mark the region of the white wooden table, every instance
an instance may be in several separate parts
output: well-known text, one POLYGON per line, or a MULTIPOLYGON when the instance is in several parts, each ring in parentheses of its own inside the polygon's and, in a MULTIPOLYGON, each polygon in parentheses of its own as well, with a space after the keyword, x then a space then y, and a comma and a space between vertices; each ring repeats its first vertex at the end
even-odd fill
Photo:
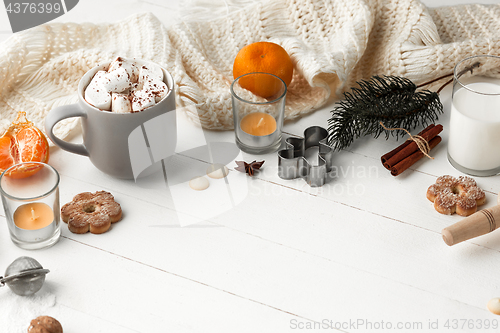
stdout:
MULTIPOLYGON (((446 152, 451 91, 448 87, 441 95, 445 110, 438 122, 444 125, 443 141, 432 153, 436 160, 422 160, 396 179, 380 163, 380 156, 401 144, 393 139, 359 138, 348 150, 335 154, 338 176, 322 188, 311 188, 301 179, 285 181, 277 177, 277 154, 258 156, 242 154, 244 161, 266 160, 263 170, 252 179, 234 170, 234 163, 229 164, 231 179, 245 182, 244 200, 233 208, 204 222, 181 227, 179 218, 166 191, 109 177, 99 171, 85 158, 52 147, 50 162, 61 174, 61 205, 80 192, 102 190, 111 191, 124 210, 124 219, 103 235, 73 235, 64 223, 61 240, 52 248, 36 251, 18 249, 10 240, 3 210, 0 211, 0 273, 18 256, 27 255, 35 258, 51 271, 33 304, 43 303, 43 297, 55 297, 55 305, 38 308, 35 315, 47 314, 58 318, 69 333, 114 332, 248 332, 333 331, 350 332, 394 330, 404 332, 491 332, 500 330, 485 329, 486 321, 500 320, 485 308, 489 299, 500 296, 500 231, 451 247, 446 246, 440 235, 442 228, 460 220, 459 216, 444 216, 437 213, 425 196, 426 189, 442 174, 460 175, 447 161, 446 152)), ((96 22, 114 21, 140 11, 151 11, 167 26, 176 21, 177 1, 81 0, 77 7, 57 21, 96 22)), ((285 132, 300 135, 310 125, 326 126, 333 100, 327 106, 308 116, 285 125, 285 132)), ((23 303, 7 288, 0 288, 0 332, 5 333, 6 320, 19 320, 18 312, 11 309, 23 303), (5 316, 7 310, 17 314, 5 316)), ((500 177, 475 178, 487 194, 487 207, 494 205, 500 188, 500 177)), ((204 132, 208 142, 234 142, 234 132, 204 132)), ((0 9, 0 42, 10 36, 5 13, 0 9)), ((179 113, 179 132, 190 133, 196 129, 179 113)), ((457 4, 455 0, 424 0, 430 6, 457 4)), ((184 156, 184 161, 207 165, 208 159, 200 161, 184 156)), ((191 201, 194 210, 198 204, 195 196, 191 201)), ((19 325, 28 327, 29 319, 19 325)))

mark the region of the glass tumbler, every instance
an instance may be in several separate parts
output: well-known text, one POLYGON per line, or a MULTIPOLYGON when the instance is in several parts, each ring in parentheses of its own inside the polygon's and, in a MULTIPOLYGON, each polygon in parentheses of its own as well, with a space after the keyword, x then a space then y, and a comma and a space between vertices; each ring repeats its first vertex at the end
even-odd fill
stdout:
POLYGON ((237 78, 232 84, 230 88, 232 97, 232 102, 235 136, 235 140, 238 147, 243 151, 253 154, 263 154, 276 151, 281 146, 282 130, 284 118, 285 104, 287 88, 283 80, 273 74, 256 72, 243 75, 237 78))
POLYGON ((31 250, 45 248, 53 245, 58 241, 61 231, 60 227, 59 188, 60 177, 57 171, 48 164, 36 162, 27 162, 15 165, 4 171, 0 177, 0 192, 11 239, 20 248, 31 250))
POLYGON ((452 101, 450 117, 448 148, 448 158, 451 164, 458 170, 464 173, 476 176, 489 176, 498 174, 500 170, 500 57, 485 55, 468 57, 455 65, 452 101))

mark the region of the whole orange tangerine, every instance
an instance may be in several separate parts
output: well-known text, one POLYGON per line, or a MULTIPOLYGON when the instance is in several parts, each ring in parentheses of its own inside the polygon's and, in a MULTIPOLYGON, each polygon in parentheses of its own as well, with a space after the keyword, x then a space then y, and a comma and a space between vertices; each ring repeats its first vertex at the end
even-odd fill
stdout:
MULTIPOLYGON (((234 61, 233 68, 233 77, 235 79, 242 75, 254 72, 258 72, 274 74, 283 80, 287 86, 290 84, 293 74, 293 64, 290 57, 284 48, 277 44, 269 42, 256 42, 243 47, 238 53, 234 61)), ((266 98, 272 97, 280 90, 279 86, 272 82, 272 77, 261 76, 254 80, 240 80, 240 85, 244 88, 259 96, 266 98)))
MULTIPOLYGON (((19 112, 16 118, 0 139, 0 173, 4 172, 8 168, 17 164, 25 162, 41 162, 46 163, 49 158, 49 146, 45 135, 31 122, 26 119, 25 112, 19 112)), ((31 165, 27 164, 23 168, 17 167, 10 170, 6 175, 13 178, 24 178, 30 176, 40 170, 41 166, 36 164, 31 165)))

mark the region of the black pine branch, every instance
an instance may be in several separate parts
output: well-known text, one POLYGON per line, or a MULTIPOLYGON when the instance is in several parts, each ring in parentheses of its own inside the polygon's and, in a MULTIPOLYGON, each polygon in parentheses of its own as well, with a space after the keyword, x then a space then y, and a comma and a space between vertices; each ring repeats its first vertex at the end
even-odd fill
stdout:
POLYGON ((421 125, 426 126, 436 121, 444 109, 437 93, 426 90, 416 92, 417 87, 410 79, 394 76, 375 76, 368 80, 357 82, 360 88, 354 88, 349 92, 344 93, 344 99, 331 111, 332 115, 328 121, 329 125, 328 143, 336 150, 346 149, 356 138, 367 135, 372 135, 377 139, 384 131, 387 139, 391 134, 397 137, 407 134, 402 130, 390 131, 385 130, 378 122, 382 122, 388 128, 403 128, 409 130, 413 129, 421 125))

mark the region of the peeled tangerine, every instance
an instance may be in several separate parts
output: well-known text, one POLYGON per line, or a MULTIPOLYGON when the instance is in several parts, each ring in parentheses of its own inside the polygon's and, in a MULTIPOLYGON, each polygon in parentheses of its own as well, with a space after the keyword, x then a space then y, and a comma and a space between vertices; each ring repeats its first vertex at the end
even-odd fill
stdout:
MULTIPOLYGON (((31 122, 27 120, 25 112, 20 111, 11 125, 0 138, 0 173, 2 173, 7 169, 13 165, 25 162, 40 162, 47 163, 49 156, 49 146, 45 135, 31 122)), ((32 175, 41 169, 40 165, 34 164, 21 167, 21 166, 12 169, 5 175, 14 178, 24 178, 32 175)))

